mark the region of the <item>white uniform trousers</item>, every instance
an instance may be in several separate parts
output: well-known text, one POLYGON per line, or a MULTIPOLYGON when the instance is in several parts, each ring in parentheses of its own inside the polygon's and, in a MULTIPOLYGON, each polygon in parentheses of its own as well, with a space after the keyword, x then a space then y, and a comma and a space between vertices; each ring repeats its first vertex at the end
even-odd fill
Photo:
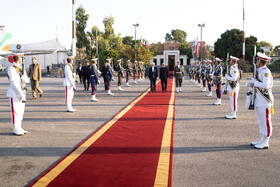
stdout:
POLYGON ((257 116, 257 121, 259 125, 260 134, 265 136, 270 137, 272 133, 272 129, 271 114, 271 110, 270 108, 256 107, 255 106, 256 118, 257 116))
POLYGON ((25 105, 26 104, 21 102, 23 101, 14 101, 13 98, 10 97, 10 105, 12 113, 11 114, 11 121, 13 124, 13 132, 17 134, 22 132, 21 121, 22 123, 24 113, 25 105))
POLYGON ((229 94, 230 101, 231 111, 233 112, 237 112, 237 101, 239 93, 239 91, 230 91, 229 94))
POLYGON ((70 104, 72 103, 72 100, 74 96, 74 93, 73 86, 65 86, 65 103, 70 104))

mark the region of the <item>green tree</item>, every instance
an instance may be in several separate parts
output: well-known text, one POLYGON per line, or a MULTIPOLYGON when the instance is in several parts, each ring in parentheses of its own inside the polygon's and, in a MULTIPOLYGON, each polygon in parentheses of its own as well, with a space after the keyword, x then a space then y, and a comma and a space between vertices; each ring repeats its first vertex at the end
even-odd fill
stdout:
POLYGON ((92 53, 90 51, 90 43, 87 37, 85 30, 89 16, 86 12, 82 5, 76 10, 76 33, 77 41, 76 45, 78 49, 76 50, 79 50, 84 49, 81 51, 85 51, 87 55, 80 58, 82 58, 83 61, 85 57, 86 59, 88 54, 92 53))
POLYGON ((105 59, 112 58, 113 67, 115 67, 116 63, 119 58, 120 55, 118 51, 116 50, 108 50, 101 52, 100 57, 100 67, 103 67, 104 66, 104 62, 107 60, 105 59))
POLYGON ((159 49, 158 45, 153 45, 150 49, 150 50, 153 54, 154 56, 159 55, 161 55, 159 53, 159 49))
MULTIPOLYGON (((228 53, 233 56, 235 56, 239 58, 242 58, 243 38, 243 31, 242 31, 238 29, 231 29, 233 30, 228 30, 222 34, 220 38, 215 42, 214 47, 214 51, 216 56, 223 59, 226 59, 228 53)), ((257 44, 257 38, 253 36, 252 36, 245 38, 245 59, 251 62, 254 54, 254 47, 256 44, 257 48, 257 52, 261 51, 260 47, 257 44)))
POLYGON ((137 53, 137 60, 140 61, 144 62, 145 64, 149 64, 149 63, 153 57, 153 53, 147 48, 139 45, 138 44, 136 49, 137 53))
POLYGON ((107 17, 106 16, 103 20, 103 22, 105 29, 104 38, 109 40, 111 42, 115 36, 114 31, 113 25, 114 23, 114 18, 111 16, 107 17))
POLYGON ((103 34, 97 26, 93 26, 90 32, 89 30, 87 33, 87 35, 89 39, 90 44, 89 44, 91 49, 91 53, 89 57, 89 58, 93 58, 98 56, 97 51, 97 41, 100 36, 101 38, 103 34))
POLYGON ((280 45, 278 45, 274 47, 273 51, 274 55, 279 56, 280 56, 280 45))
POLYGON ((129 45, 133 46, 134 44, 133 36, 127 36, 123 37, 123 44, 128 45, 129 45))
POLYGON ((167 41, 174 40, 180 43, 182 43, 186 42, 187 34, 185 31, 178 29, 174 30, 171 30, 171 34, 167 33, 166 34, 165 40, 167 41))
POLYGON ((183 55, 187 55, 188 59, 189 59, 193 58, 192 53, 192 48, 187 45, 187 43, 183 42, 185 43, 181 43, 179 50, 180 50, 180 54, 183 55))
POLYGON ((121 46, 119 50, 120 56, 121 59, 122 57, 123 61, 125 61, 135 59, 133 58, 134 56, 134 48, 131 47, 131 45, 127 45, 125 44, 121 46))
MULTIPOLYGON (((271 51, 271 56, 274 56, 273 49, 273 45, 271 43, 264 41, 260 41, 262 42, 258 42, 258 45, 261 47, 270 47, 270 49, 272 52, 271 51)), ((267 52, 264 54, 269 55, 269 53, 267 52)))

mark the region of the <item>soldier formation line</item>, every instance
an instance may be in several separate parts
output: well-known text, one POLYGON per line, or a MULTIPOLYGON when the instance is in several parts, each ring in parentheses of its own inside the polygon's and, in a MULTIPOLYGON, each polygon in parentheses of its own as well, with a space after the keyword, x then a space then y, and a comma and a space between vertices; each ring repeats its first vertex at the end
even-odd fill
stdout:
MULTIPOLYGON (((226 61, 230 63, 230 67, 227 66, 227 71, 222 68, 220 58, 215 58, 214 63, 210 60, 197 61, 189 66, 188 72, 191 80, 198 87, 203 87, 202 92, 206 92, 207 88, 209 92, 206 96, 212 98, 212 87, 215 86, 217 101, 212 104, 217 105, 222 105, 222 93, 229 95, 230 101, 231 113, 224 117, 228 119, 237 119, 237 102, 240 88, 239 83, 242 77, 241 72, 238 67, 238 58, 231 56, 226 61), (222 77, 226 77, 226 83, 222 84, 222 77)), ((247 86, 251 89, 247 94, 246 107, 249 109, 254 109, 259 127, 260 139, 250 144, 257 149, 268 149, 272 130, 271 114, 273 114, 273 97, 272 93, 273 79, 271 72, 266 66, 270 57, 258 52, 254 76, 247 86)), ((10 102, 11 112, 11 121, 13 125, 13 134, 20 136, 29 132, 23 129, 21 124, 23 119, 26 97, 26 83, 31 82, 33 99, 37 98, 35 91, 36 88, 42 98, 43 92, 38 85, 41 78, 41 66, 36 62, 36 58, 33 58, 27 75, 25 71, 22 55, 9 56, 9 60, 12 64, 8 69, 8 76, 10 83, 7 93, 10 102)), ((96 96, 97 92, 98 84, 100 84, 100 77, 103 77, 105 90, 107 90, 108 95, 113 95, 111 87, 115 72, 118 79, 117 84, 119 91, 122 91, 122 78, 126 78, 126 86, 130 88, 129 80, 131 76, 133 79, 133 83, 137 85, 137 77, 140 82, 145 78, 145 72, 144 63, 136 61, 132 64, 129 59, 123 69, 122 60, 118 60, 116 71, 112 70, 111 59, 107 59, 104 68, 100 72, 97 66, 97 59, 92 59, 92 65, 87 64, 83 68, 81 63, 77 70, 80 80, 81 84, 83 80, 85 90, 89 90, 89 85, 91 85, 91 101, 95 102, 99 101, 96 96)), ((63 83, 65 91, 65 101, 68 112, 76 112, 72 106, 72 102, 76 89, 75 76, 73 64, 73 58, 69 57, 67 60, 67 64, 64 69, 65 78, 63 83)), ((150 80, 150 92, 156 92, 156 83, 159 77, 162 88, 162 92, 166 92, 167 80, 169 76, 168 70, 164 62, 159 70, 153 62, 147 71, 146 75, 150 80)), ((179 60, 174 67, 174 74, 176 85, 176 93, 182 92, 182 84, 185 77, 185 71, 179 60)))

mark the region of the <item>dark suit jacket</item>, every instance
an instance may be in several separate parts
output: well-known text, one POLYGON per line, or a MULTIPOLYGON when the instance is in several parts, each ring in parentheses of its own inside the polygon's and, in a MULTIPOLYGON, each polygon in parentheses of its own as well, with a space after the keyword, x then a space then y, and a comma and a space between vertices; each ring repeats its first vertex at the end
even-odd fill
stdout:
POLYGON ((150 67, 149 70, 149 77, 152 81, 152 79, 156 79, 158 76, 158 71, 157 67, 154 67, 154 72, 152 72, 152 67, 150 67))
POLYGON ((167 79, 169 76, 168 68, 166 67, 161 67, 160 70, 160 79, 167 79))
POLYGON ((84 66, 83 69, 83 76, 87 78, 91 77, 90 76, 90 66, 84 66))
POLYGON ((77 67, 76 71, 79 76, 82 76, 83 74, 83 68, 82 66, 80 71, 80 67, 81 66, 77 67))

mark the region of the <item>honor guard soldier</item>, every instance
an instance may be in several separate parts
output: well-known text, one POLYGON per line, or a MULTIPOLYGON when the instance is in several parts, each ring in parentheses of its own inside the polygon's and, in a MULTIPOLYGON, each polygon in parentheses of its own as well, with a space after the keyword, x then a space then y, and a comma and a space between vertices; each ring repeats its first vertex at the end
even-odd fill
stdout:
POLYGON ((231 112, 230 114, 225 116, 225 118, 230 119, 236 119, 237 105, 237 101, 239 93, 239 89, 240 89, 239 85, 240 77, 240 73, 239 71, 237 62, 239 59, 235 57, 231 56, 230 57, 230 68, 229 72, 225 75, 225 77, 227 80, 227 90, 229 94, 231 110, 231 112))
POLYGON ((99 73, 97 67, 97 59, 92 59, 93 64, 91 65, 90 70, 90 81, 92 89, 91 96, 91 101, 96 102, 99 100, 96 97, 97 88, 97 84, 100 84, 99 77, 99 73))
POLYGON ((11 121, 13 124, 13 133, 16 135, 20 136, 28 132, 21 127, 25 108, 26 94, 26 85, 29 81, 29 79, 24 68, 24 66, 22 66, 22 59, 19 55, 15 55, 8 58, 9 62, 14 63, 8 68, 8 72, 7 72, 10 84, 7 92, 6 96, 9 97, 10 105, 12 114, 11 117, 11 121))
POLYGON ((202 92, 206 92, 206 60, 203 60, 203 63, 201 67, 201 80, 202 78, 203 87, 202 92))
POLYGON ((213 75, 213 79, 215 86, 216 84, 216 89, 217 101, 212 104, 216 105, 221 105, 221 92, 222 76, 222 69, 223 71, 221 64, 221 60, 218 58, 216 58, 215 61, 215 67, 213 75))
POLYGON ((138 69, 137 65, 137 61, 135 61, 133 65, 133 76, 134 84, 138 83, 136 81, 137 69, 138 69))
POLYGON ((107 85, 108 91, 108 95, 114 95, 111 91, 111 81, 114 80, 113 73, 111 66, 111 59, 107 59, 106 74, 107 85))
POLYGON ((194 82, 196 86, 198 83, 197 70, 198 63, 196 60, 194 67, 194 77, 195 79, 194 82))
POLYGON ((74 79, 73 66, 73 59, 70 57, 67 58, 67 63, 64 69, 64 72, 65 76, 63 86, 64 84, 65 90, 65 102, 67 105, 67 112, 73 112, 77 110, 75 109, 73 109, 72 106, 72 100, 74 96, 74 91, 76 91, 75 83, 74 79))
POLYGON ((121 63, 121 59, 116 61, 118 62, 118 64, 116 68, 117 73, 118 77, 118 89, 119 91, 123 90, 121 87, 122 77, 124 77, 124 75, 123 68, 121 63))
POLYGON ((176 91, 177 93, 182 91, 182 83, 184 76, 184 67, 180 65, 181 61, 179 59, 177 62, 177 67, 176 65, 174 69, 174 73, 176 84, 176 91))
POLYGON ((255 109, 258 125, 259 123, 260 140, 255 142, 250 143, 257 149, 268 149, 269 145, 269 140, 272 134, 272 129, 271 114, 274 114, 273 106, 274 98, 272 94, 273 80, 272 74, 270 70, 266 66, 268 62, 271 58, 261 53, 257 53, 258 60, 257 62, 257 66, 258 68, 256 74, 256 80, 254 77, 251 82, 251 83, 254 87, 256 89, 255 102, 254 100, 255 108, 255 109))
POLYGON ((199 87, 201 86, 201 66, 200 61, 197 61, 196 74, 197 78, 197 82, 196 86, 199 87))
POLYGON ((191 82, 193 82, 193 64, 190 64, 189 69, 189 73, 191 82))
POLYGON ((129 82, 129 77, 131 74, 131 64, 130 60, 127 61, 126 70, 126 86, 129 87, 130 87, 129 82))
POLYGON ((144 62, 139 63, 141 64, 141 79, 139 80, 143 81, 145 72, 144 62))
POLYGON ((211 60, 207 60, 206 75, 206 80, 209 92, 206 96, 209 97, 213 96, 212 95, 212 86, 213 74, 212 63, 211 65, 212 61, 211 60))
POLYGON ((138 78, 138 82, 142 81, 141 78, 141 71, 142 73, 141 66, 141 62, 138 62, 137 65, 138 78))

